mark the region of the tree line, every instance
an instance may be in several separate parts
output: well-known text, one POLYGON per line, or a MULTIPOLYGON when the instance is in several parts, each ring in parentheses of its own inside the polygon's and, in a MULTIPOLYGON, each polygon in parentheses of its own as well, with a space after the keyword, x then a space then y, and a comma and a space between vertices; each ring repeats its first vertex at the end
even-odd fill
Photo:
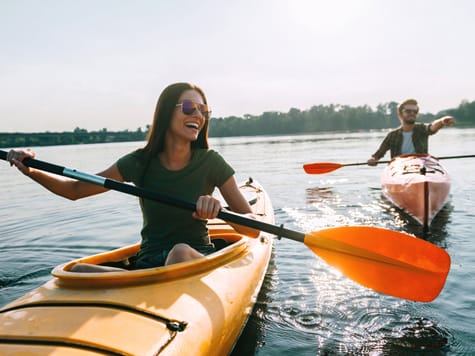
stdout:
MULTIPOLYGON (((265 112, 260 115, 246 115, 242 117, 210 118, 209 137, 276 135, 312 133, 326 131, 350 131, 384 129, 397 127, 400 123, 397 115, 397 102, 390 102, 378 105, 375 110, 368 105, 353 107, 346 105, 322 105, 314 106, 307 110, 292 108, 286 113, 280 112, 265 112)), ((94 131, 78 128, 71 132, 17 133, 0 133, 0 147, 21 147, 118 142, 145 140, 150 127, 148 124, 144 131, 140 128, 134 131, 125 130, 116 132, 105 129, 94 131)), ((418 122, 429 122, 443 115, 453 115, 457 121, 457 127, 475 127, 475 102, 462 101, 458 108, 443 110, 435 115, 430 113, 420 113, 418 122)))
POLYGON ((100 143, 122 142, 133 141, 141 141, 145 139, 148 129, 144 132, 140 127, 135 131, 129 131, 129 130, 113 132, 106 129, 105 128, 99 131, 88 131, 85 129, 77 128, 70 132, 52 132, 30 133, 0 133, 0 147, 20 147, 41 146, 66 145, 100 143))
MULTIPOLYGON (((265 112, 260 116, 246 115, 240 117, 214 118, 210 124, 209 135, 213 137, 292 134, 309 133, 327 131, 351 131, 395 128, 400 125, 397 113, 398 103, 393 102, 378 105, 376 110, 367 105, 355 107, 344 105, 313 106, 308 110, 300 110, 292 107, 287 113, 277 112, 265 112)), ((430 122, 443 115, 453 115, 457 121, 457 127, 475 126, 475 102, 464 101, 455 109, 448 109, 440 112, 435 115, 430 113, 421 113, 418 118, 419 122, 430 122)))

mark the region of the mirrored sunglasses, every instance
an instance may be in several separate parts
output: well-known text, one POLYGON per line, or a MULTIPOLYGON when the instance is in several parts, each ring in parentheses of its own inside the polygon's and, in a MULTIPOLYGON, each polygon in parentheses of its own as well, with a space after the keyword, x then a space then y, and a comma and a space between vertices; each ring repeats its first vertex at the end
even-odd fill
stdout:
POLYGON ((207 119, 208 119, 211 113, 211 112, 206 104, 197 103, 190 100, 182 100, 184 101, 176 105, 176 107, 181 107, 181 110, 183 114, 188 115, 194 115, 197 110, 207 119))

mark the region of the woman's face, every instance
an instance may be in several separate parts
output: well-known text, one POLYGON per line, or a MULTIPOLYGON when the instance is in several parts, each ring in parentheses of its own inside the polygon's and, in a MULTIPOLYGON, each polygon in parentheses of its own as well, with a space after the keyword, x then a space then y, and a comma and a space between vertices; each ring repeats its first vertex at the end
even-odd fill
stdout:
POLYGON ((168 135, 172 135, 176 139, 184 140, 189 142, 197 140, 199 134, 205 123, 206 118, 201 111, 206 111, 207 109, 204 105, 204 101, 200 93, 195 90, 191 89, 184 92, 180 97, 173 113, 171 122, 168 131, 168 135))

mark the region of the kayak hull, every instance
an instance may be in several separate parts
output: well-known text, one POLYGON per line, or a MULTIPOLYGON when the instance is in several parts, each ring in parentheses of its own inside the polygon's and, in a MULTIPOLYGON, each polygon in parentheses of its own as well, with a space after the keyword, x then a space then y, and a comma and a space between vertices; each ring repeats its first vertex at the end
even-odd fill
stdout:
MULTIPOLYGON (((76 273, 68 271, 76 263, 103 263, 107 261, 123 261, 136 254, 140 246, 136 244, 112 251, 72 261, 56 267, 52 273, 54 278, 38 288, 0 309, 0 348, 5 355, 89 355, 104 354, 131 355, 178 355, 188 351, 195 355, 222 355, 230 352, 238 338, 250 314, 263 280, 272 253, 273 237, 263 232, 258 238, 250 238, 239 234, 223 221, 216 219, 208 223, 212 240, 229 244, 216 252, 199 259, 169 266, 132 271, 99 273, 76 273)), ((267 194, 256 181, 242 186, 242 190, 255 195, 253 210, 260 219, 270 223, 274 222, 273 208, 267 194)))
POLYGON ((394 158, 384 170, 381 177, 382 191, 384 196, 396 206, 406 212, 420 224, 426 227, 430 226, 433 219, 446 203, 448 199, 451 185, 451 180, 448 173, 435 157, 428 155, 405 155, 394 158))

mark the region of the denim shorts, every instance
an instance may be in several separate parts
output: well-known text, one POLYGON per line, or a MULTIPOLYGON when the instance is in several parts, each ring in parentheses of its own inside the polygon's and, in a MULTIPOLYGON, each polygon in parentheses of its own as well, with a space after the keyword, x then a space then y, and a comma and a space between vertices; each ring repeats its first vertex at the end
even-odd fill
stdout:
MULTIPOLYGON (((153 256, 138 257, 135 263, 134 269, 141 269, 159 267, 165 265, 165 262, 170 250, 162 250, 162 251, 153 256)), ((199 248, 195 248, 196 250, 204 255, 208 255, 216 251, 216 247, 212 244, 207 246, 203 246, 199 248)))

